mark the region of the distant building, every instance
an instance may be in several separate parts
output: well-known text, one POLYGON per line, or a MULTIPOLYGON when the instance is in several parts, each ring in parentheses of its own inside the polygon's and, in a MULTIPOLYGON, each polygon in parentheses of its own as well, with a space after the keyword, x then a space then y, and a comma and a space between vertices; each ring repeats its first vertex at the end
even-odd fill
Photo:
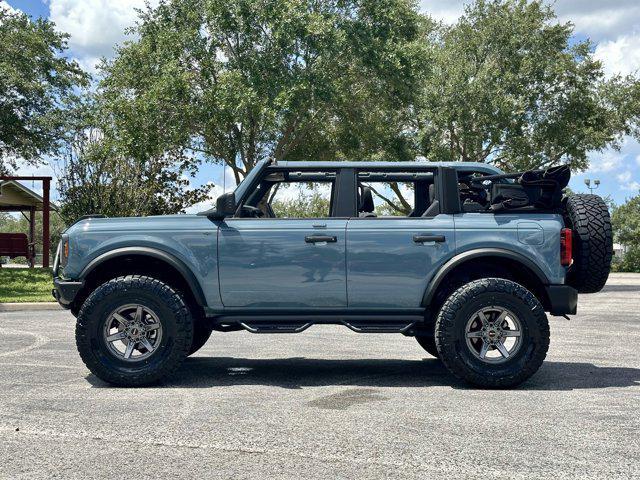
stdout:
POLYGON ((628 247, 625 245, 618 243, 614 243, 613 246, 613 250, 614 256, 620 259, 623 258, 627 251, 628 247))

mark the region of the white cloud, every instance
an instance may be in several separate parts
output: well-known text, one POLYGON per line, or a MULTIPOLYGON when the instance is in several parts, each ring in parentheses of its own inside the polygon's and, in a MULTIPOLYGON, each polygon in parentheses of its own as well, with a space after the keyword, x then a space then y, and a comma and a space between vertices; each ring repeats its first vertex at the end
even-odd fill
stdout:
POLYGON ((610 149, 603 152, 592 152, 589 156, 590 165, 588 169, 585 173, 592 173, 609 172, 621 166, 625 155, 615 151, 615 150, 610 149))
POLYGON ((598 44, 594 54, 595 58, 601 61, 606 75, 611 76, 618 73, 624 75, 636 73, 640 68, 640 33, 637 34, 623 35, 612 41, 604 41, 598 44))
MULTIPOLYGON (((602 60, 608 75, 617 72, 628 73, 640 67, 640 32, 634 31, 640 24, 640 3, 636 0, 617 0, 604 2, 597 0, 558 0, 550 3, 558 14, 559 20, 563 22, 570 21, 575 24, 577 33, 600 42, 595 55, 602 60)), ((95 65, 102 56, 109 58, 113 55, 115 45, 123 42, 126 37, 124 30, 134 24, 137 18, 136 9, 145 7, 145 0, 50 0, 50 19, 55 22, 60 30, 68 32, 71 36, 69 44, 73 53, 82 66, 91 71, 95 71, 95 65)), ((454 23, 463 13, 466 2, 462 0, 421 0, 420 9, 434 18, 449 24, 454 23)), ((151 7, 156 6, 160 0, 150 0, 151 7)), ((0 5, 8 5, 3 0, 0 5)))
POLYGON ((0 10, 3 10, 8 11, 8 12, 13 14, 18 13, 21 11, 19 10, 14 8, 5 1, 0 1, 0 10))
POLYGON ((584 191, 583 179, 589 178, 593 181, 598 178, 601 182, 599 190, 600 195, 609 195, 618 203, 622 203, 625 198, 626 192, 638 192, 640 185, 640 147, 640 143, 632 137, 625 137, 619 151, 608 149, 603 152, 593 152, 588 155, 591 165, 589 169, 582 173, 575 174, 572 178, 570 186, 576 191, 584 191))
POLYGON ((561 22, 572 22, 575 26, 575 32, 588 37, 597 42, 607 39, 612 39, 623 33, 632 33, 640 24, 640 3, 636 0, 559 0, 546 2, 552 6, 561 22))
POLYGON ((194 214, 213 208, 215 205, 215 200, 223 193, 222 186, 217 185, 212 187, 208 193, 208 198, 201 202, 195 204, 190 207, 186 208, 185 211, 188 214, 194 214))
MULTIPOLYGON (((70 33, 69 45, 71 50, 83 67, 92 71, 98 59, 103 56, 108 58, 113 55, 115 46, 122 43, 126 38, 125 29, 133 25, 138 17, 136 9, 141 9, 145 7, 145 0, 49 0, 50 20, 56 23, 58 29, 70 33)), ((158 5, 158 0, 153 0, 149 2, 153 6, 158 5)))
POLYGON ((616 176, 616 177, 620 182, 625 183, 629 182, 631 179, 631 175, 632 177, 631 171, 628 170, 616 176))
MULTIPOLYGON (((630 35, 637 32, 640 25, 640 2, 636 0, 549 0, 545 2, 552 7, 561 23, 571 22, 575 27, 575 32, 581 36, 588 37, 595 42, 606 40, 613 40, 622 34, 630 35)), ((471 2, 468 0, 420 0, 420 9, 434 18, 449 24, 453 23, 463 14, 465 5, 471 2)))
MULTIPOLYGON (((218 167, 220 170, 217 176, 213 179, 214 185, 209 191, 206 199, 189 207, 185 210, 187 214, 194 214, 211 208, 215 206, 215 202, 218 197, 224 193, 229 192, 234 190, 236 186, 235 180, 232 169, 225 166, 224 173, 224 180, 223 182, 222 167, 218 167)), ((190 179, 190 186, 195 185, 190 179)))
POLYGON ((441 21, 448 24, 453 24, 464 13, 464 4, 469 2, 457 0, 421 0, 420 5, 420 10, 423 12, 428 14, 435 20, 441 21))

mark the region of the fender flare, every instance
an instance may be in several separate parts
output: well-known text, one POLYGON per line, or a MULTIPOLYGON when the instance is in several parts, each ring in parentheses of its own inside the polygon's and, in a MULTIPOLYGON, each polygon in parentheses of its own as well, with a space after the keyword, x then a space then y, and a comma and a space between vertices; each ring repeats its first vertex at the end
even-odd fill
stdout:
POLYGON ((155 258, 168 264, 177 270, 184 279, 189 287, 197 303, 203 307, 207 307, 206 300, 202 289, 194 274, 183 261, 171 254, 159 249, 139 246, 141 247, 125 247, 111 250, 100 255, 89 262, 83 269, 79 275, 79 280, 84 281, 89 274, 97 267, 106 261, 121 257, 132 255, 137 255, 155 258))
POLYGON ((460 265, 470 260, 485 257, 500 257, 515 261, 520 263, 532 271, 543 285, 549 285, 550 283, 548 278, 541 268, 528 258, 521 254, 510 250, 498 248, 481 248, 467 251, 457 254, 440 267, 427 286, 424 293, 422 305, 426 307, 430 304, 441 283, 448 273, 460 265))

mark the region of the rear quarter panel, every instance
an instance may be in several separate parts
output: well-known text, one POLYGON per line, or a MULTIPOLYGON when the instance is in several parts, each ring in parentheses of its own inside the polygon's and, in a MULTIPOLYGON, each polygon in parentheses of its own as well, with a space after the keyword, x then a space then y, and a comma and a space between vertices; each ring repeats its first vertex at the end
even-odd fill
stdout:
POLYGON ((516 214, 466 213, 456 214, 454 218, 456 235, 456 253, 462 253, 471 250, 482 248, 499 248, 513 251, 526 257, 538 265, 548 278, 551 284, 564 284, 566 269, 560 265, 560 232, 564 225, 562 217, 558 214, 534 213, 524 213, 520 212, 516 214))

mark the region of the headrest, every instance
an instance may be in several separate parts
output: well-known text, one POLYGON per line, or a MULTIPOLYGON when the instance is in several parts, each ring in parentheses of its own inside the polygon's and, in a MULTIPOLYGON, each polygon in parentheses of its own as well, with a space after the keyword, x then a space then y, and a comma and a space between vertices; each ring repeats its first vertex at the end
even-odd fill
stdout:
POLYGON ((429 197, 429 202, 432 203, 435 199, 436 195, 435 194, 435 184, 430 184, 428 189, 429 197))
POLYGON ((375 208, 373 198, 372 191, 370 187, 362 187, 358 208, 358 212, 374 212, 375 208))

